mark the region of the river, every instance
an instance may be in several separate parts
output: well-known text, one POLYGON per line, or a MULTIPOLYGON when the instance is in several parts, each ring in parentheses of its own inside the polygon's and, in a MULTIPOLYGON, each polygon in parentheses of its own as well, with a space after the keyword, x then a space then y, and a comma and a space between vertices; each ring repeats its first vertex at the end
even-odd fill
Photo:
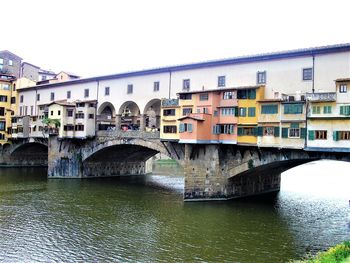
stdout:
POLYGON ((290 170, 282 175, 281 191, 276 198, 264 200, 257 199, 222 202, 182 202, 183 179, 181 169, 173 165, 160 165, 156 167, 154 174, 143 177, 125 177, 78 180, 74 179, 46 179, 46 169, 25 168, 0 168, 0 262, 210 262, 285 262, 291 259, 299 259, 307 253, 315 253, 350 238, 349 200, 350 196, 350 163, 322 161, 307 164, 290 170))

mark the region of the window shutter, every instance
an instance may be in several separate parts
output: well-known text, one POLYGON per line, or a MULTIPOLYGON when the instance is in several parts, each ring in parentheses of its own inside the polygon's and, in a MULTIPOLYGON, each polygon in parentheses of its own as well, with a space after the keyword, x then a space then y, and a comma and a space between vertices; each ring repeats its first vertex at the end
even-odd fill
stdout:
POLYGON ((310 140, 314 140, 315 136, 315 131, 309 130, 308 133, 308 139, 310 140))
POLYGON ((258 132, 258 127, 254 127, 253 129, 252 127, 253 132, 253 136, 257 136, 258 132))
POLYGON ((238 107, 234 107, 234 116, 237 117, 238 117, 238 107))
POLYGON ((193 126, 190 122, 188 125, 187 123, 188 132, 192 132, 193 130, 193 126))
POLYGON ((213 126, 212 127, 212 134, 216 134, 216 125, 215 125, 213 126))
POLYGON ((299 128, 299 123, 291 123, 290 128, 297 128, 295 129, 299 128))
POLYGON ((279 137, 280 135, 279 136, 280 131, 280 127, 278 126, 276 127, 274 127, 274 135, 275 137, 279 137))
POLYGON ((179 127, 179 131, 180 133, 184 132, 184 124, 182 123, 180 123, 179 127))
POLYGON ((242 127, 238 127, 237 131, 237 135, 240 136, 244 135, 243 134, 243 128, 242 127))
POLYGON ((288 138, 288 132, 289 128, 282 128, 282 138, 288 138))
POLYGON ((263 136, 263 127, 257 127, 257 136, 263 136))
POLYGON ((333 131, 333 139, 334 141, 338 141, 339 139, 339 131, 333 131))
POLYGON ((300 138, 301 138, 305 139, 306 137, 306 128, 301 128, 300 138))
POLYGON ((230 134, 234 134, 234 125, 230 125, 230 134))

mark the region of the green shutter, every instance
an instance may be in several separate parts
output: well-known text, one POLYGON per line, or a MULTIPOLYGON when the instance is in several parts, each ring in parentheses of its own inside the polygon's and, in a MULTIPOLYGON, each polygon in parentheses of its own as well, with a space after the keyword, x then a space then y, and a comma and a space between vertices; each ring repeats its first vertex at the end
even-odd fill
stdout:
POLYGON ((288 132, 289 128, 282 128, 282 138, 288 138, 288 132))
POLYGON ((301 128, 300 138, 301 138, 305 139, 306 137, 306 128, 301 128))
POLYGON ((258 132, 258 127, 254 127, 253 129, 252 127, 253 135, 253 136, 257 136, 258 132))
POLYGON ((248 99, 256 99, 256 90, 254 89, 250 89, 252 90, 248 90, 248 99))
POLYGON ((193 130, 193 125, 190 123, 188 123, 187 126, 187 130, 188 132, 192 132, 193 130))
POLYGON ((255 117, 256 113, 256 108, 254 107, 249 107, 248 110, 248 117, 255 117))
POLYGON ((257 136, 263 136, 263 127, 259 126, 258 128, 257 126, 257 136))
POLYGON ((182 123, 180 123, 179 127, 179 131, 180 133, 184 132, 184 124, 182 123))
POLYGON ((242 127, 238 127, 237 131, 237 135, 240 136, 244 135, 243 134, 243 128, 242 127))
POLYGON ((299 123, 291 123, 290 128, 297 128, 295 129, 299 128, 299 123))
POLYGON ((308 133, 308 139, 310 140, 314 140, 315 136, 315 131, 311 130, 309 130, 308 133))
POLYGON ((238 117, 239 113, 238 115, 238 107, 234 107, 234 116, 237 117, 238 117))
POLYGON ((333 131, 333 139, 334 141, 338 141, 339 139, 339 131, 333 131))
POLYGON ((280 129, 280 127, 278 126, 276 127, 274 127, 274 135, 275 137, 279 137, 280 129))

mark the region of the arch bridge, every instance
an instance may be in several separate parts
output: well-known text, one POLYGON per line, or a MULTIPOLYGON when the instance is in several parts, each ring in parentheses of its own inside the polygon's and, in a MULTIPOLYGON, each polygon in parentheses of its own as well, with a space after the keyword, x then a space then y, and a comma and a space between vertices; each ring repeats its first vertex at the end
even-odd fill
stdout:
POLYGON ((98 131, 96 138, 83 140, 61 140, 51 135, 49 139, 48 177, 53 178, 83 178, 146 174, 152 171, 151 157, 158 153, 166 155, 175 160, 184 168, 184 176, 185 180, 184 195, 184 200, 222 200, 279 191, 280 186, 280 173, 301 164, 316 160, 327 159, 346 161, 350 161, 350 154, 342 152, 308 152, 302 149, 259 148, 254 146, 222 145, 218 144, 180 144, 176 142, 160 141, 159 132, 133 131, 116 131, 98 131))

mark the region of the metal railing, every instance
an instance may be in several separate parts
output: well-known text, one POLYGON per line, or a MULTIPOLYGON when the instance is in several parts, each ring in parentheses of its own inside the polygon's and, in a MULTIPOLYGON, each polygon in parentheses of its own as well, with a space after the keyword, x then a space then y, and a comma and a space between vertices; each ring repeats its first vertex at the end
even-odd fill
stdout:
POLYGON ((163 99, 161 103, 162 105, 162 107, 177 106, 179 105, 179 99, 163 99))
POLYGON ((158 131, 150 131, 130 130, 124 131, 122 130, 112 130, 108 131, 97 131, 96 135, 99 137, 107 137, 112 138, 110 137, 117 138, 132 138, 151 139, 159 139, 160 137, 160 132, 158 131))
POLYGON ((336 101, 336 92, 324 92, 320 93, 307 93, 306 96, 307 100, 312 102, 313 101, 323 101, 327 102, 336 101))

